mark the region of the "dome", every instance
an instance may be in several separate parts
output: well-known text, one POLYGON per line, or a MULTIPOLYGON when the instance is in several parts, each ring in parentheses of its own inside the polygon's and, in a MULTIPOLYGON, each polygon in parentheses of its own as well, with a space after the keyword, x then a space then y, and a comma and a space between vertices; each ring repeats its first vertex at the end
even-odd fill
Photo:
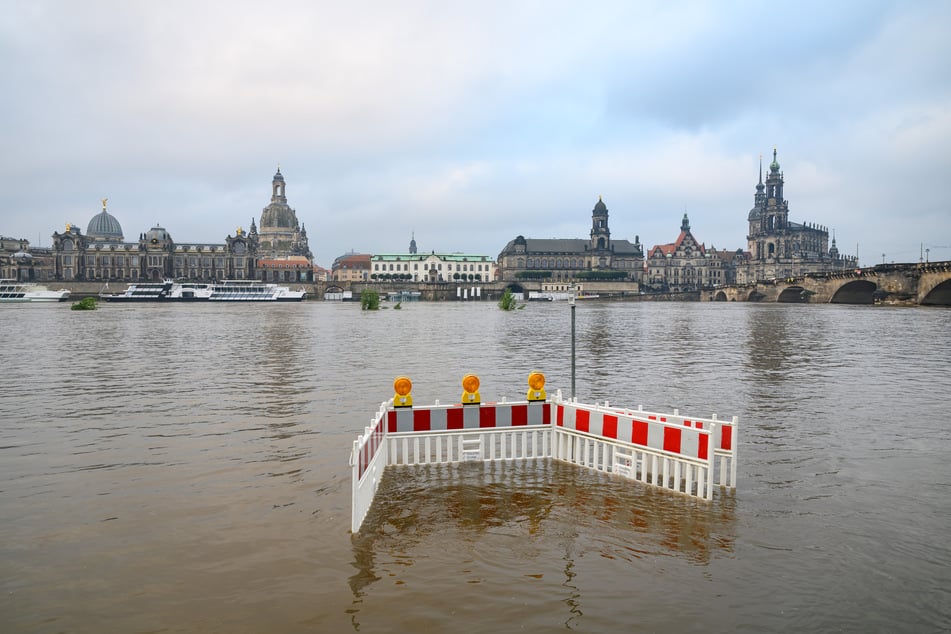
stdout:
POLYGON ((757 207, 753 207, 748 216, 748 221, 760 220, 762 216, 760 209, 757 207))
POLYGON ((87 236, 95 240, 123 241, 123 235, 121 227, 116 218, 103 209, 100 213, 94 216, 90 221, 87 228, 87 236))
POLYGON ((165 241, 171 239, 168 233, 163 227, 155 226, 146 233, 146 240, 153 243, 165 241))
POLYGON ((599 195, 599 199, 595 206, 593 210, 594 213, 607 213, 607 207, 599 195))
POLYGON ((780 166, 777 159, 777 151, 774 147, 773 160, 770 164, 770 171, 774 173, 780 171, 780 166))
POLYGON ((280 168, 278 168, 276 173, 274 177, 273 178, 274 181, 284 181, 284 178, 280 171, 280 168))

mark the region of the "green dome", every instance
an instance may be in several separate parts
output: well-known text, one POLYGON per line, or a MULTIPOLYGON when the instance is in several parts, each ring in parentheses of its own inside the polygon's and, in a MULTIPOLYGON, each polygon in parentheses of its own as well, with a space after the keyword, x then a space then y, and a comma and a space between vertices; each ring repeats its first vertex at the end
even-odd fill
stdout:
POLYGON ((773 160, 770 165, 770 172, 777 172, 780 170, 780 166, 777 160, 777 151, 774 147, 773 160))

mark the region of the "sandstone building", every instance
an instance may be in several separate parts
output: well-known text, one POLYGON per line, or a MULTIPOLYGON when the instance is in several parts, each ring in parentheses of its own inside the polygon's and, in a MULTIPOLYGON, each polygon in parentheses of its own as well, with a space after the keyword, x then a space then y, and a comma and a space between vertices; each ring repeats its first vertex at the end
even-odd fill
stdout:
POLYGON ((519 235, 505 246, 498 257, 501 279, 506 281, 537 280, 544 282, 569 282, 577 280, 614 280, 640 283, 643 278, 643 250, 637 235, 634 242, 612 239, 608 221, 608 209, 600 196, 592 211, 592 227, 588 238, 548 239, 529 238, 519 235))

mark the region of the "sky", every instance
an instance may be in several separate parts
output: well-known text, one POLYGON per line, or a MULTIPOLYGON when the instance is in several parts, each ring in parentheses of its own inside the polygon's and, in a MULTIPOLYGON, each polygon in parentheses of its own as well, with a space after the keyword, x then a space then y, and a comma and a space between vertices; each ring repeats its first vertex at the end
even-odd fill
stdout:
POLYGON ((320 266, 347 252, 400 253, 414 234, 420 250, 496 256, 512 238, 587 238, 592 210, 600 195, 608 208, 612 239, 640 240, 646 247, 675 241, 685 212, 694 236, 708 247, 744 250, 761 154, 765 167, 777 149, 792 222, 813 222, 833 230, 840 252, 859 256, 862 265, 902 262, 951 260, 951 79, 951 1, 726 2, 542 1, 265 2, 0 0, 0 234, 48 247, 53 233, 71 223, 85 229, 106 198, 128 241, 159 224, 178 242, 222 242, 240 226, 246 230, 270 201, 272 176, 280 165, 288 196, 320 266))

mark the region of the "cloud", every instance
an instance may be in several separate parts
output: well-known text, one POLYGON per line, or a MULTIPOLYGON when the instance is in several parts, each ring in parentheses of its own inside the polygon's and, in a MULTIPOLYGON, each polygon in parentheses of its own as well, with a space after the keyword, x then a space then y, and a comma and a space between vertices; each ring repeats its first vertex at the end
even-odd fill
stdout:
POLYGON ((387 4, 147 2, 16 3, 0 16, 0 79, 9 89, 0 107, 5 152, 0 157, 4 235, 47 236, 68 220, 84 226, 105 196, 130 238, 160 222, 182 241, 220 241, 238 225, 246 226, 269 201, 271 176, 279 162, 288 181, 288 195, 323 265, 346 250, 389 251, 404 249, 413 230, 422 248, 495 254, 513 237, 581 237, 590 230, 590 211, 600 193, 610 208, 612 235, 653 245, 675 239, 685 209, 698 239, 723 249, 744 246, 758 157, 778 145, 793 219, 834 226, 841 242, 868 244, 875 251, 909 251, 927 235, 951 233, 939 182, 949 170, 949 45, 945 43, 951 9, 942 2, 801 4, 607 3, 585 8, 570 2, 484 3, 464 7, 432 2, 387 4))

